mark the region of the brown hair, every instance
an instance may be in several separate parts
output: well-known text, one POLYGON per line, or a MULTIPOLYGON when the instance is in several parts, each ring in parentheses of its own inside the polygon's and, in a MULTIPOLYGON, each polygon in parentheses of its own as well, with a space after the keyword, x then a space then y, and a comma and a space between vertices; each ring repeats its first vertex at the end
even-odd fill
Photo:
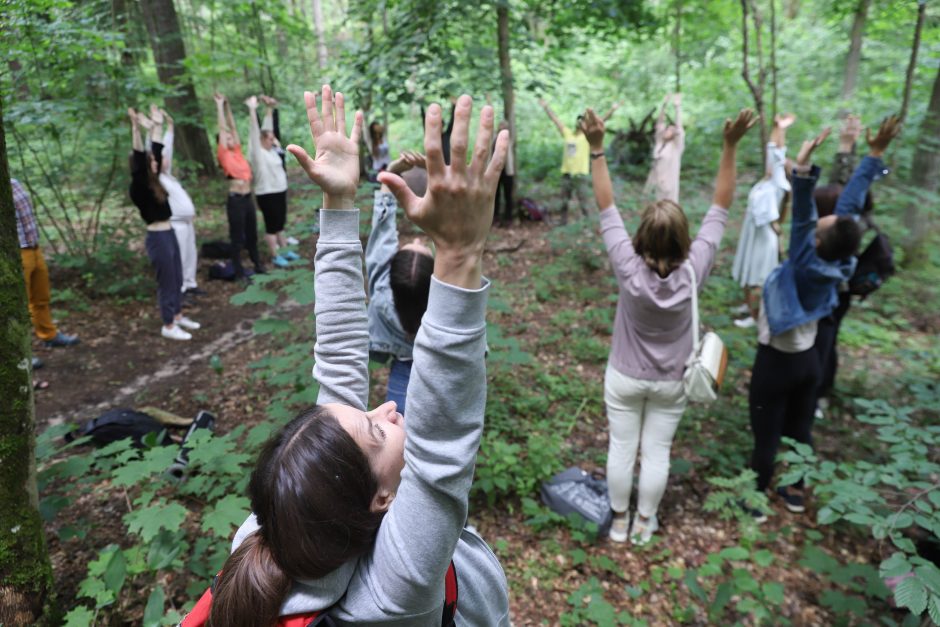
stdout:
POLYGON ((664 278, 681 265, 687 257, 691 243, 688 220, 680 206, 671 200, 662 199, 649 204, 643 211, 640 224, 633 238, 633 245, 636 253, 642 257, 646 264, 660 276, 664 278))
POLYGON ((817 255, 822 259, 828 261, 839 261, 851 257, 857 253, 862 238, 862 228, 852 215, 840 215, 833 224, 824 229, 816 229, 817 244, 816 249, 817 255))
POLYGON ((269 627, 276 623, 279 609, 290 588, 292 579, 315 579, 325 576, 349 560, 367 552, 372 545, 384 514, 371 511, 372 500, 378 489, 378 482, 366 454, 332 414, 322 406, 314 406, 293 419, 264 445, 250 479, 248 490, 252 508, 260 528, 245 539, 226 561, 215 585, 209 623, 214 626, 237 627, 269 627))
POLYGON ((411 336, 416 336, 428 304, 431 277, 435 266, 432 256, 408 249, 401 249, 391 259, 389 281, 392 292, 394 305, 403 330, 411 336))

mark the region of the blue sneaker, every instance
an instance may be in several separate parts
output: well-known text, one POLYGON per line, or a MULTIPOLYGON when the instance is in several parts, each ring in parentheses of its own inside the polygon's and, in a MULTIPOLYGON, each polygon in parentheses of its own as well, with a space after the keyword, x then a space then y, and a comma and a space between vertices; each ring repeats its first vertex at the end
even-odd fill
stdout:
POLYGON ((77 336, 71 336, 58 332, 56 336, 50 340, 45 341, 44 344, 47 347, 65 347, 74 345, 79 343, 79 340, 77 336))
POLYGON ((276 255, 272 261, 275 266, 282 268, 288 267, 289 263, 285 257, 281 255, 276 255))
POLYGON ((281 256, 282 256, 289 261, 297 260, 301 258, 296 252, 292 251, 284 251, 281 256))

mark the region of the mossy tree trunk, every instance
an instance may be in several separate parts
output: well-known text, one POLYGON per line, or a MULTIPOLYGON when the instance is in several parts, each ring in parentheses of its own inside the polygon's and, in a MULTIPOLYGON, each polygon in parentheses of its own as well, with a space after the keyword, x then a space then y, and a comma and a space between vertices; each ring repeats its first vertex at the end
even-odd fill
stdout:
POLYGON ((3 111, 0 103, 0 322, 0 429, 0 625, 34 625, 40 622, 52 588, 52 573, 39 512, 35 467, 34 408, 31 379, 31 328, 21 262, 3 126, 3 111))

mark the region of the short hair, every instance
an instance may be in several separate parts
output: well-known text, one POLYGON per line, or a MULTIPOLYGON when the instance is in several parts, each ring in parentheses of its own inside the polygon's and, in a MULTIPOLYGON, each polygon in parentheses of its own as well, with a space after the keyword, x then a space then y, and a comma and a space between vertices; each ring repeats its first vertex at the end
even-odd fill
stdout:
MULTIPOLYGON (((838 200, 844 188, 841 184, 836 183, 832 183, 827 185, 815 188, 813 196, 817 206, 817 213, 818 217, 823 217, 834 214, 838 200)), ((873 210, 873 200, 870 190, 866 194, 862 209, 862 214, 870 214, 873 210)))
POLYGON ((817 255, 822 259, 828 261, 838 261, 855 255, 858 250, 862 236, 862 228, 853 216, 843 215, 837 217, 836 222, 826 228, 821 230, 817 228, 816 235, 818 242, 816 246, 817 255))
POLYGON ((434 261, 431 256, 409 249, 401 249, 393 257, 390 264, 390 286, 392 291, 394 304, 402 329, 411 336, 416 335, 427 307, 430 287, 430 282, 434 267, 434 261))
POLYGON ((640 224, 633 238, 633 245, 637 254, 641 256, 646 264, 660 276, 664 278, 681 265, 687 257, 691 244, 688 219, 678 204, 670 200, 661 199, 647 205, 642 213, 640 224))

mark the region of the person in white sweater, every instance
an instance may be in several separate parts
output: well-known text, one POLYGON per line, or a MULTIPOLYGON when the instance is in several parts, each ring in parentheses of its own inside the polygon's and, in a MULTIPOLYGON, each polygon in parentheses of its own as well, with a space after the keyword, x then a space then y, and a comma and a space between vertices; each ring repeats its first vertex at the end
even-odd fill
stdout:
POLYGON ((284 152, 279 145, 279 132, 277 120, 277 101, 267 96, 261 96, 266 106, 263 124, 259 126, 257 113, 258 97, 252 96, 245 101, 249 109, 249 159, 254 175, 255 196, 265 222, 265 239, 275 266, 286 267, 291 260, 299 259, 298 255, 292 251, 280 251, 288 243, 284 233, 287 210, 287 192, 288 184, 285 167, 284 152))

